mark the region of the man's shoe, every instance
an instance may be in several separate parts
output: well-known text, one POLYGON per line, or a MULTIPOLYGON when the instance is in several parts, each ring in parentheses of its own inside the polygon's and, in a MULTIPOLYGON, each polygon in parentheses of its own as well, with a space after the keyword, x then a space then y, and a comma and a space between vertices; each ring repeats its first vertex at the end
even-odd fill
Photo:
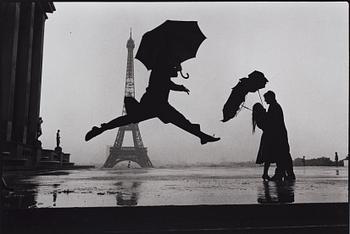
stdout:
POLYGON ((202 145, 207 143, 210 142, 214 142, 220 140, 220 138, 218 138, 211 136, 207 135, 203 137, 201 137, 201 143, 202 145))
POLYGON ((85 141, 89 141, 92 138, 102 133, 103 132, 102 128, 99 128, 95 126, 86 134, 85 139, 85 141))

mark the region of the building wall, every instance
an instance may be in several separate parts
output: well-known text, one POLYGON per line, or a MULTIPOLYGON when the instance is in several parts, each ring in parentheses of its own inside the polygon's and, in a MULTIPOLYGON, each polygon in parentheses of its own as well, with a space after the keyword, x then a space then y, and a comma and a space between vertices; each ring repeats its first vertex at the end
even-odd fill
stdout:
POLYGON ((52 3, 43 1, 27 2, 0 2, 0 27, 1 31, 0 38, 0 122, 0 147, 1 152, 10 152, 9 156, 11 160, 27 158, 26 166, 34 166, 38 158, 38 147, 37 132, 40 109, 40 102, 43 48, 45 19, 47 19, 46 13, 52 13, 55 9, 52 3))

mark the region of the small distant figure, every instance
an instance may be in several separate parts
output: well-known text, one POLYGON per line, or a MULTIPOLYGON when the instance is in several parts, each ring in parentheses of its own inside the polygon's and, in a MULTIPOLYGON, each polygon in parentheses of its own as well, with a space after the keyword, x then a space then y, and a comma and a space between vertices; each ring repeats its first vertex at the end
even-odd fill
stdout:
POLYGON ((37 138, 39 138, 42 134, 42 127, 41 126, 43 122, 42 117, 39 117, 39 119, 37 125, 37 138))
POLYGON ((261 164, 264 163, 264 169, 262 177, 264 181, 270 180, 268 173, 269 168, 271 163, 275 163, 276 161, 277 160, 273 158, 274 155, 269 153, 268 148, 268 140, 266 131, 267 125, 266 115, 266 111, 262 105, 261 103, 257 103, 253 105, 252 116, 253 134, 255 131, 257 125, 263 132, 261 137, 260 144, 256 161, 257 164, 261 164))
POLYGON ((305 156, 303 156, 302 161, 303 166, 306 166, 306 163, 305 156))
POLYGON ((293 169, 293 161, 291 157, 287 131, 284 120, 283 112, 281 107, 277 101, 274 91, 269 91, 264 94, 265 102, 269 105, 268 110, 266 116, 267 125, 265 130, 267 139, 267 145, 268 151, 273 157, 277 159, 276 163, 277 167, 275 171, 275 175, 270 180, 279 181, 283 179, 292 181, 295 180, 295 175, 293 169))
POLYGON ((58 128, 56 135, 56 148, 59 148, 60 146, 60 137, 61 139, 60 135, 60 131, 58 128))
POLYGON ((338 154, 339 153, 335 152, 335 164, 337 168, 339 164, 338 163, 338 154))

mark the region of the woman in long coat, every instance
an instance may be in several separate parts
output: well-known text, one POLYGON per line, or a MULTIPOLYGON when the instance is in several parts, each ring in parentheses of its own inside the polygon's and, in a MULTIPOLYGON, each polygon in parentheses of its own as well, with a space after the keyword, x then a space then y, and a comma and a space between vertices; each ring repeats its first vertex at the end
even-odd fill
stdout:
POLYGON ((252 117, 253 133, 254 133, 257 125, 263 132, 261 138, 258 152, 256 162, 257 164, 261 164, 264 163, 264 169, 262 177, 265 180, 269 180, 270 178, 268 175, 268 171, 271 163, 275 163, 276 161, 275 155, 271 151, 271 143, 268 130, 267 127, 268 124, 266 116, 267 115, 266 111, 262 105, 263 104, 257 103, 253 105, 252 117))

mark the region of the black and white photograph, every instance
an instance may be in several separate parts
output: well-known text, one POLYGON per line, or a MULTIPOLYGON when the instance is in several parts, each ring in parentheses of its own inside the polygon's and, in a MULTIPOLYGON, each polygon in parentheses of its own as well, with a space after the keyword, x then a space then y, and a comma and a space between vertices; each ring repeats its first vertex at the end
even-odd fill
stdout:
POLYGON ((0 232, 7 234, 38 233, 102 233, 298 233, 349 233, 349 207, 348 203, 349 181, 349 6, 347 1, 327 2, 243 2, 227 1, 100 2, 67 2, 40 0, 5 0, 0 3, 0 232))

